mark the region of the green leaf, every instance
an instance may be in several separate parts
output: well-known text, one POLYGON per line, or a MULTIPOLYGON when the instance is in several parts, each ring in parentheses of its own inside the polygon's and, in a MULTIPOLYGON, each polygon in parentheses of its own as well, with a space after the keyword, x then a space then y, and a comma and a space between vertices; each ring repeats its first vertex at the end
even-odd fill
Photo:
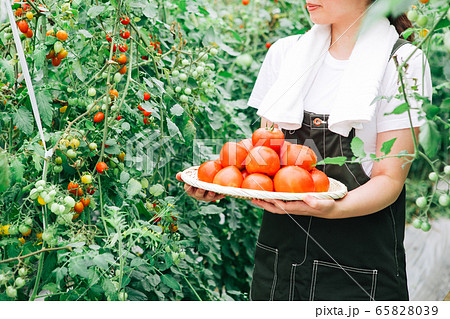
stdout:
POLYGON ((179 284, 171 275, 167 274, 163 274, 161 277, 161 281, 166 285, 174 290, 180 290, 181 288, 179 284))
POLYGON ((156 275, 151 275, 147 276, 147 279, 150 284, 154 287, 156 287, 161 281, 161 280, 160 276, 155 274, 156 275))
POLYGON ((437 153, 439 149, 439 146, 441 142, 441 135, 439 131, 435 122, 428 120, 421 128, 419 135, 419 142, 423 149, 425 153, 428 157, 433 158, 437 153))
POLYGON ((406 102, 396 107, 393 111, 389 113, 385 113, 384 115, 399 114, 401 114, 408 111, 409 107, 407 103, 406 102))
POLYGON ((380 151, 386 155, 388 155, 391 151, 391 149, 395 142, 397 138, 394 138, 390 140, 383 143, 383 144, 380 151))
POLYGON ((162 195, 165 190, 164 186, 160 184, 154 184, 156 185, 152 185, 149 190, 152 195, 156 197, 162 195))
POLYGON ((158 8, 156 2, 149 2, 145 7, 142 12, 147 18, 153 18, 157 17, 158 13, 158 8))
POLYGON ((165 120, 167 121, 167 125, 169 133, 169 134, 171 137, 177 134, 182 138, 181 133, 177 125, 168 118, 165 120))
POLYGON ((4 59, 0 59, 0 68, 5 74, 6 80, 12 84, 15 81, 14 76, 14 70, 13 66, 9 63, 9 61, 4 59))
POLYGON ((344 157, 335 157, 329 158, 329 157, 324 159, 316 164, 316 165, 320 165, 329 164, 337 165, 341 166, 344 165, 347 160, 347 158, 343 156, 344 157))
POLYGON ((120 183, 124 184, 127 183, 130 178, 130 174, 128 172, 122 171, 120 175, 120 183))
POLYGON ((41 68, 43 65, 45 61, 45 56, 47 53, 45 49, 45 45, 44 47, 40 47, 34 51, 33 56, 33 58, 35 62, 35 67, 37 68, 41 68))
POLYGON ((89 31, 82 29, 77 32, 81 34, 85 37, 88 38, 92 38, 93 36, 89 31))
POLYGON ((201 208, 199 213, 202 215, 217 214, 221 213, 225 211, 225 208, 219 207, 215 205, 206 205, 208 206, 204 206, 201 208))
POLYGON ((93 6, 88 10, 87 15, 89 16, 93 19, 97 17, 99 15, 105 10, 105 6, 93 6))
POLYGON ((139 182, 133 178, 128 182, 127 193, 130 198, 131 197, 137 195, 142 190, 142 186, 140 182, 139 182))
POLYGON ((80 81, 84 82, 86 79, 86 75, 85 75, 79 59, 76 59, 73 63, 73 70, 75 74, 78 78, 80 81))
POLYGON ((173 115, 178 116, 182 115, 184 111, 184 109, 178 104, 173 105, 170 109, 170 111, 173 115))
POLYGON ((16 125, 18 129, 22 131, 27 135, 31 135, 34 129, 33 117, 31 111, 30 111, 23 106, 21 106, 13 115, 14 124, 16 125))
POLYGON ((67 275, 68 271, 66 267, 58 267, 53 270, 53 274, 54 272, 56 277, 56 282, 59 283, 63 280, 65 279, 63 278, 67 275))
MULTIPOLYGON (((12 175, 12 182, 14 183, 22 180, 23 178, 24 171, 25 171, 23 163, 16 157, 15 157, 11 163, 10 166, 11 171, 12 175)), ((1 180, 0 182, 1 184, 1 180)))
POLYGON ((356 137, 354 137, 351 142, 351 149, 354 155, 358 158, 363 158, 367 155, 366 154, 364 150, 364 143, 360 138, 356 137))
POLYGON ((89 130, 95 130, 95 128, 92 121, 88 120, 86 120, 85 123, 85 127, 89 130))
POLYGON ((5 152, 1 152, 0 155, 0 192, 2 192, 6 191, 9 187, 10 180, 9 175, 9 168, 8 164, 7 153, 5 152))
POLYGON ((112 254, 108 253, 103 253, 105 254, 101 254, 94 257, 92 261, 94 264, 100 268, 105 269, 105 270, 108 269, 108 264, 114 264, 114 257, 112 254))
POLYGON ((36 99, 41 119, 44 125, 49 126, 51 125, 53 114, 52 102, 52 98, 50 95, 49 91, 39 90, 41 91, 36 92, 36 99))
POLYGON ((83 258, 82 256, 78 256, 71 258, 69 264, 69 275, 73 277, 77 275, 86 278, 88 278, 88 272, 87 263, 83 258))

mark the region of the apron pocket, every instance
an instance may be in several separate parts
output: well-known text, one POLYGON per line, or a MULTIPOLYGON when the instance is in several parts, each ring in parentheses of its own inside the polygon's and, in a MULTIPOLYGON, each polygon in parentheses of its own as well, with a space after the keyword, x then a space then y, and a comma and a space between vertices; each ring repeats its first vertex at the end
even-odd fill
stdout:
POLYGON ((278 249, 270 247, 261 243, 257 242, 255 250, 255 264, 250 292, 250 299, 253 300, 265 300, 263 301, 273 300, 275 290, 277 282, 278 253, 278 249))
POLYGON ((377 270, 365 269, 339 265, 332 263, 317 260, 313 260, 313 266, 310 293, 310 300, 331 301, 340 301, 344 300, 349 301, 361 300, 360 301, 374 300, 377 281, 377 270))

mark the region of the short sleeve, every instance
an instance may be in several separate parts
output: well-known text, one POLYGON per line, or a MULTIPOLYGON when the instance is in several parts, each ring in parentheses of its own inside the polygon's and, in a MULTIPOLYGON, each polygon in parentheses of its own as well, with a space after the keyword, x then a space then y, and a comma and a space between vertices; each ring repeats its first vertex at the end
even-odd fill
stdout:
POLYGON ((247 104, 252 107, 259 108, 260 105, 266 94, 278 78, 279 72, 281 66, 283 49, 282 40, 284 39, 279 39, 270 47, 265 57, 262 65, 260 69, 251 94, 247 104))
MULTIPOLYGON (((387 113, 392 113, 397 107, 405 102, 403 97, 389 99, 401 93, 401 84, 393 59, 388 64, 381 88, 380 94, 387 99, 384 98, 378 102, 377 121, 377 133, 394 130, 403 129, 411 127, 407 111, 400 114, 394 114, 384 115, 387 113)), ((407 63, 407 68, 404 74, 403 81, 407 90, 408 101, 413 109, 410 110, 413 127, 420 127, 426 121, 421 116, 419 109, 423 102, 414 97, 414 93, 427 98, 431 101, 432 97, 432 84, 430 67, 426 58, 422 51, 418 49, 407 63)), ((399 64, 403 63, 415 48, 412 44, 406 44, 399 49, 396 54, 399 64)))

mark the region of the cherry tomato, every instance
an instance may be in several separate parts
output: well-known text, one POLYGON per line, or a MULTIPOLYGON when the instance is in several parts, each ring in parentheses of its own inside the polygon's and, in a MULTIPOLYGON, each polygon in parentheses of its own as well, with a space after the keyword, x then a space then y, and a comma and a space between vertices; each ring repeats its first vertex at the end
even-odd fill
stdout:
POLYGON ((98 162, 96 165, 96 169, 98 173, 104 173, 108 168, 107 164, 104 162, 98 162))
POLYGON ((121 15, 120 21, 122 25, 128 25, 130 21, 130 20, 127 16, 123 15, 122 17, 121 15))
POLYGON ((104 116, 105 117, 103 112, 97 112, 99 113, 95 114, 94 119, 93 119, 95 123, 98 123, 104 120, 104 116))
POLYGON ((121 52, 125 52, 129 49, 128 48, 127 44, 120 44, 119 47, 119 51, 121 52))
POLYGON ((126 29, 124 29, 120 31, 120 36, 124 39, 128 39, 130 36, 130 32, 126 29))

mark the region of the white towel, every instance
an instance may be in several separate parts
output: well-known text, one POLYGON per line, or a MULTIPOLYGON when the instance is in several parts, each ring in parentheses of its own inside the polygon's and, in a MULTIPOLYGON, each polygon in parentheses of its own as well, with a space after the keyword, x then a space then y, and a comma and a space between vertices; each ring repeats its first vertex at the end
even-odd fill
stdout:
MULTIPOLYGON (((399 36, 394 26, 390 25, 389 19, 383 17, 361 31, 358 37, 347 67, 344 72, 328 122, 328 126, 330 130, 343 136, 347 136, 352 128, 361 129, 363 124, 370 121, 375 113, 376 103, 372 103, 378 94, 379 90, 392 48, 399 36)), ((301 37, 287 54, 280 71, 278 78, 264 98, 258 110, 257 114, 277 124, 282 128, 291 130, 300 128, 303 118, 304 107, 303 103, 304 97, 324 58, 331 42, 331 25, 315 25, 301 37)))

